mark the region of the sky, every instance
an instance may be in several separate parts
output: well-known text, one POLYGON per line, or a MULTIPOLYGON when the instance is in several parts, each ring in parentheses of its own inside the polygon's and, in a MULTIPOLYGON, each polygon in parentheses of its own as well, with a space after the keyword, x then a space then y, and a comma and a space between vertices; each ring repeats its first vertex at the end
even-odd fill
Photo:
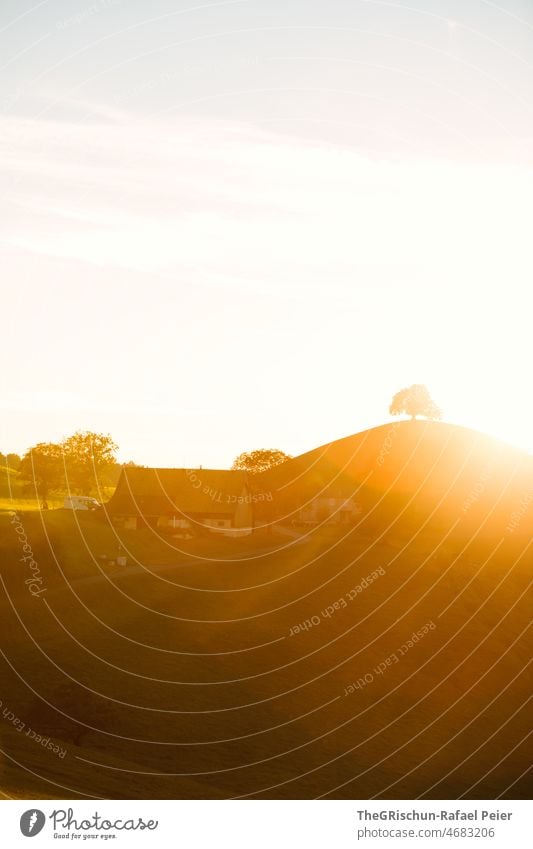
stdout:
POLYGON ((273 446, 294 454, 389 420, 388 407, 394 392, 413 383, 425 383, 449 422, 477 428, 533 452, 531 308, 533 260, 533 6, 530 0, 390 0, 239 0, 216 3, 168 0, 3 0, 0 9, 0 164, 1 348, 0 451, 21 453, 38 441, 56 441, 78 429, 110 432, 120 447, 119 458, 148 465, 228 467, 240 451, 273 446))

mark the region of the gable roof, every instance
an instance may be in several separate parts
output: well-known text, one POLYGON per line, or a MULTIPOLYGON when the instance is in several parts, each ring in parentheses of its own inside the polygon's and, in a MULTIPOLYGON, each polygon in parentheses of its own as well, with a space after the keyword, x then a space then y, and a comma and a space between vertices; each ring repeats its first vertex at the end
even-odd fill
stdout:
POLYGON ((152 516, 161 515, 219 514, 232 515, 237 506, 248 493, 247 476, 245 472, 229 470, 147 468, 135 467, 124 467, 114 494, 107 505, 108 512, 115 515, 135 515, 152 516))

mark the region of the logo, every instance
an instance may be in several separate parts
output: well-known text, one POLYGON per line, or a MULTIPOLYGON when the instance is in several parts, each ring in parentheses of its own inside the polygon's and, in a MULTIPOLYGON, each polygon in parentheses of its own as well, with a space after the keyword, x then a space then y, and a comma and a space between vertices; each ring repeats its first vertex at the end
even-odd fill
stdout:
POLYGON ((43 812, 37 809, 31 809, 22 814, 20 821, 20 828, 23 835, 28 837, 32 837, 38 834, 42 829, 45 823, 46 818, 43 812))

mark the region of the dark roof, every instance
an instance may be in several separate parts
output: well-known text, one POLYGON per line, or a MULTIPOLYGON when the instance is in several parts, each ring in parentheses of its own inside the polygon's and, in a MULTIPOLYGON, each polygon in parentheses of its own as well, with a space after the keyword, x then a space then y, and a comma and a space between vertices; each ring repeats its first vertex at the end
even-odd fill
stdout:
POLYGON ((107 510, 113 515, 135 515, 152 516, 168 514, 177 515, 206 514, 233 515, 240 498, 245 498, 248 492, 246 472, 227 470, 191 469, 173 469, 126 467, 122 471, 115 493, 107 504, 107 510))

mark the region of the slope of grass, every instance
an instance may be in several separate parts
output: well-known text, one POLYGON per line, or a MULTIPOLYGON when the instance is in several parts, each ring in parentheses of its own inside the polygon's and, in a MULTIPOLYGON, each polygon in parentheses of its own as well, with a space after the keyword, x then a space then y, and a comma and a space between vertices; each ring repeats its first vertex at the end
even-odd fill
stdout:
MULTIPOLYGON (((460 485, 432 499, 432 485, 411 501, 409 491, 389 487, 367 502, 357 527, 314 529, 298 540, 267 532, 236 540, 209 538, 184 542, 147 531, 117 533, 102 516, 57 510, 19 516, 45 589, 35 598, 27 586, 28 565, 20 560, 21 542, 8 515, 0 516, 0 558, 2 565, 2 618, 6 625, 3 703, 25 726, 21 732, 5 717, 0 724, 3 750, 2 786, 6 794, 25 797, 198 798, 310 798, 325 795, 340 798, 457 798, 526 797, 528 699, 531 686, 527 629, 530 620, 531 516, 525 511, 516 531, 505 533, 504 512, 522 496, 523 478, 513 478, 513 462, 507 468, 511 483, 495 527, 492 523, 493 493, 489 488, 464 512, 464 493, 476 484, 477 466, 460 485), (25 735, 28 726, 66 751, 61 759, 25 735), (100 555, 114 556, 120 547, 129 559, 125 568, 106 565, 100 555)), ((411 459, 413 479, 421 472, 411 459)))

